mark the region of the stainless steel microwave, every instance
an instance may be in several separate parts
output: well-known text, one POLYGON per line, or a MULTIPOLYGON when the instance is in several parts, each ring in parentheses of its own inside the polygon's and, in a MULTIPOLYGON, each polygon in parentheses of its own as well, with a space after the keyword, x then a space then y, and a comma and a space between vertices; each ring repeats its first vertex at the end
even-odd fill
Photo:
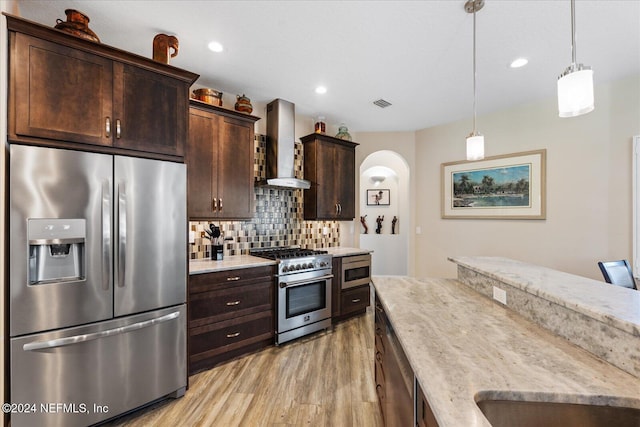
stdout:
POLYGON ((368 284, 370 283, 371 258, 371 254, 365 254, 363 255, 350 256, 342 258, 342 289, 350 288, 368 284))

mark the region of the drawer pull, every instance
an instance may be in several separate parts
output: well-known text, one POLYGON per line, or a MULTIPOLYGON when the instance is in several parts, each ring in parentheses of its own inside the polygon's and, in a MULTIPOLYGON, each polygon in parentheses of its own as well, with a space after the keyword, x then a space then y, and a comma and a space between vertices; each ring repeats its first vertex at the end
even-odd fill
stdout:
POLYGON ((236 281, 240 280, 240 277, 239 276, 235 276, 233 277, 227 277, 226 281, 236 281))
POLYGON ((227 334, 226 337, 229 338, 234 338, 239 336, 240 334, 240 332, 235 332, 237 333, 227 334))
POLYGON ((105 124, 105 137, 110 138, 111 136, 111 122, 110 117, 106 117, 105 124))
POLYGON ((236 301, 231 301, 226 303, 227 306, 235 306, 240 304, 240 301, 238 300, 236 301))
POLYGON ((352 299, 351 303, 352 302, 353 303, 357 303, 361 301, 361 299, 357 298, 359 299, 352 299))

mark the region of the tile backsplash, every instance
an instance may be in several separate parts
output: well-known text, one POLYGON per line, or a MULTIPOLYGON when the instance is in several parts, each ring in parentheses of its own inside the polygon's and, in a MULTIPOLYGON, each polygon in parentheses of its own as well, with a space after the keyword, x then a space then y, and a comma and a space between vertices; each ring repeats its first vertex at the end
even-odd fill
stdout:
MULTIPOLYGON (((340 238, 340 230, 339 223, 335 221, 304 221, 303 216, 303 190, 276 189, 255 185, 254 190, 255 215, 251 220, 243 221, 193 221, 189 223, 190 230, 195 232, 195 243, 190 245, 190 260, 210 258, 210 241, 204 237, 204 228, 208 228, 211 222, 220 227, 222 235, 225 239, 225 255, 247 254, 251 248, 286 246, 296 245, 301 247, 318 249, 339 246, 340 238)), ((255 146, 254 175, 256 180, 265 180, 266 136, 257 134, 254 142, 255 146)), ((297 178, 303 178, 303 149, 301 143, 295 142, 295 174, 297 178)))

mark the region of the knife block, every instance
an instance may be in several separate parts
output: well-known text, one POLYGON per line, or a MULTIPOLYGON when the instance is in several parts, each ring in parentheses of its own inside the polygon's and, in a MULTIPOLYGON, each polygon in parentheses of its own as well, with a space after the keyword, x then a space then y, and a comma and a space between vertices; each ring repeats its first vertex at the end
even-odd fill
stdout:
POLYGON ((211 260, 223 260, 224 252, 224 246, 222 245, 211 245, 211 260))

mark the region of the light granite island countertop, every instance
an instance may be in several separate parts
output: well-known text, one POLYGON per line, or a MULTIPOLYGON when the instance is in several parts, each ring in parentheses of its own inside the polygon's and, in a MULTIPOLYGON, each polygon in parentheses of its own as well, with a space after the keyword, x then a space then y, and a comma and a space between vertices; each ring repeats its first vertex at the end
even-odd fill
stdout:
POLYGON ((376 294, 383 306, 440 427, 470 427, 490 425, 475 403, 477 399, 485 398, 603 404, 640 408, 640 379, 610 364, 513 312, 454 279, 419 279, 404 277, 374 277, 373 282, 376 294))

